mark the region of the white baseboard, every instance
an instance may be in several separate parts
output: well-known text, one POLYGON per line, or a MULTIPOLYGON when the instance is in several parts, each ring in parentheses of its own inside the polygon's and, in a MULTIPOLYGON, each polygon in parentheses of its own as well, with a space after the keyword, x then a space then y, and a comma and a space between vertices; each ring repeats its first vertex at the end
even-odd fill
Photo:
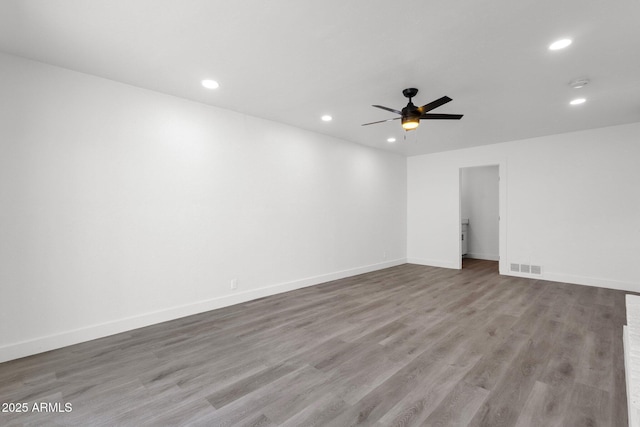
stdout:
POLYGON ((443 260, 424 259, 416 258, 407 258, 407 263, 422 265, 429 266, 446 268, 453 269, 459 269, 458 264, 443 260))
MULTIPOLYGON (((515 272, 509 271, 506 265, 498 272, 502 275, 564 283, 568 283, 581 285, 598 287, 640 293, 640 282, 630 282, 607 279, 579 276, 545 271, 540 275, 515 272)), ((407 263, 446 268, 458 269, 458 266, 451 262, 440 260, 413 258, 407 258, 407 263)), ((468 254, 470 258, 477 258, 468 254)), ((494 260, 499 262, 499 259, 494 260)))
POLYGON ((630 282, 599 278, 580 276, 549 272, 544 272, 544 280, 548 280, 552 281, 598 287, 640 293, 640 282, 630 282))
POLYGON ((237 304, 264 297, 294 290, 327 282, 404 264, 408 261, 404 258, 394 260, 354 268, 264 287, 227 296, 215 298, 121 319, 76 329, 56 334, 6 345, 0 347, 0 363, 100 338, 167 321, 237 304))
POLYGON ((468 258, 484 260, 495 261, 499 261, 499 255, 487 254, 471 253, 467 253, 465 257, 468 258))
POLYGON ((544 271, 542 275, 509 271, 505 271, 500 273, 500 274, 517 277, 550 281, 555 282, 575 284, 579 285, 596 287, 640 293, 640 283, 637 283, 590 277, 572 275, 560 273, 548 272, 544 271))

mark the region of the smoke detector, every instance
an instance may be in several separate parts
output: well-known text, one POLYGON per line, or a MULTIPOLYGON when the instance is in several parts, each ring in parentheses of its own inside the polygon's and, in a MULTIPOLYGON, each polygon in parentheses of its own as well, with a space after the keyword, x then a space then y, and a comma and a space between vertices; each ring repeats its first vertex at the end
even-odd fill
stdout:
POLYGON ((578 89, 583 87, 590 83, 590 80, 586 78, 577 78, 579 79, 572 80, 569 84, 569 86, 575 89, 578 89))

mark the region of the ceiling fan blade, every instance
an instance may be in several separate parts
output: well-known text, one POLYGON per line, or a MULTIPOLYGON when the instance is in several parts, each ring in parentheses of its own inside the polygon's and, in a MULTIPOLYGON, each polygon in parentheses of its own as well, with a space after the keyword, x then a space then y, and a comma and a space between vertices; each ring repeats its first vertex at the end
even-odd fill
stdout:
POLYGON ((458 120, 460 119, 464 116, 460 114, 435 114, 431 113, 433 114, 424 114, 420 116, 421 121, 422 120, 426 119, 427 120, 434 120, 438 119, 451 120, 458 120))
POLYGON ((399 118, 395 118, 384 120, 373 122, 360 125, 363 126, 374 124, 386 122, 400 119, 402 117, 397 117, 399 118))
POLYGON ((451 101, 453 100, 447 96, 443 96, 443 97, 424 105, 420 107, 418 107, 418 111, 422 114, 423 114, 430 111, 451 101))
POLYGON ((402 114, 402 112, 397 110, 386 107, 379 105, 371 105, 374 107, 386 110, 400 115, 402 114))

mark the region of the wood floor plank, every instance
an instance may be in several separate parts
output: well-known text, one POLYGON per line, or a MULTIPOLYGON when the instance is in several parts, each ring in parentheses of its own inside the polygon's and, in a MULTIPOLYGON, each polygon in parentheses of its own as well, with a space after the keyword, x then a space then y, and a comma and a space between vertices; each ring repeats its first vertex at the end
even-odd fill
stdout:
POLYGON ((551 420, 547 413, 556 412, 554 397, 549 398, 550 393, 548 384, 536 381, 532 390, 523 408, 520 412, 516 422, 515 427, 530 427, 538 424, 547 427, 562 427, 562 420, 551 420), (553 407, 547 407, 550 400, 553 407))
POLYGON ((86 425, 299 426, 303 425, 356 426, 464 425, 477 426, 624 426, 627 422, 622 330, 625 321, 624 292, 613 290, 498 275, 496 262, 465 259, 462 271, 407 264, 292 291, 0 364, 0 402, 47 402, 74 405, 71 413, 0 413, 0 425, 86 425))
POLYGON ((207 399, 214 407, 218 409, 237 399, 270 383, 298 369, 295 365, 290 365, 284 364, 267 368, 226 387, 208 396, 207 399))
POLYGON ((537 423, 547 426, 562 426, 565 409, 569 406, 568 400, 575 385, 576 376, 584 353, 585 335, 587 324, 566 323, 550 353, 546 367, 536 383, 518 419, 517 426, 528 426, 537 423))
POLYGON ((489 390, 493 390, 509 368, 518 354, 520 354, 522 349, 528 342, 528 336, 523 334, 516 333, 512 333, 505 338, 502 342, 491 351, 485 353, 477 364, 473 366, 463 379, 468 383, 489 390))
POLYGON ((331 393, 326 393, 319 396, 313 405, 308 406, 281 424, 283 427, 316 426, 327 426, 337 416, 345 411, 349 406, 343 401, 337 398, 331 393))
POLYGON ((467 368, 450 366, 445 364, 441 369, 429 376, 422 377, 416 386, 409 390, 402 399, 380 418, 380 424, 387 426, 406 426, 421 425, 424 421, 457 384, 467 371, 467 368))
POLYGON ((340 427, 370 425, 374 424, 411 391, 425 381, 433 381, 439 373, 446 370, 447 366, 446 362, 432 357, 428 352, 424 352, 406 365, 345 411, 332 421, 331 425, 340 427))
POLYGON ((286 397, 292 400, 302 393, 307 393, 309 389, 317 386, 323 383, 325 379, 321 372, 311 367, 305 366, 294 371, 289 372, 280 378, 270 382, 263 387, 250 390, 245 394, 230 402, 216 411, 214 415, 208 419, 209 425, 234 425, 244 422, 253 417, 258 417, 264 414, 264 409, 286 397))
POLYGON ((596 427, 609 426, 610 415, 611 407, 608 393, 600 389, 579 383, 576 383, 570 398, 571 404, 566 413, 563 425, 567 427, 572 427, 585 426, 596 427))
POLYGON ((512 362, 479 411, 469 424, 471 426, 488 426, 497 427, 514 425, 537 379, 542 373, 553 344, 558 334, 559 329, 556 322, 552 320, 546 320, 539 323, 524 346, 520 348, 520 352, 512 362))
POLYGON ((456 426, 467 425, 476 413, 490 392, 480 387, 472 386, 461 380, 427 418, 422 425, 427 426, 456 426))

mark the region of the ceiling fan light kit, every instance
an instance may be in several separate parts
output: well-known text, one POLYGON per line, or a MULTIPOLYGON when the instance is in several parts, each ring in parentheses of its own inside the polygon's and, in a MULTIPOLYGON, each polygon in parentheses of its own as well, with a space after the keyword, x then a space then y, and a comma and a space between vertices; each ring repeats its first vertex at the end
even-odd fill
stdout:
POLYGON ((402 127, 406 130, 411 130, 416 129, 419 125, 419 117, 403 117, 401 121, 402 121, 402 127))
POLYGON ((456 114, 428 114, 428 112, 445 104, 453 100, 447 96, 444 96, 423 106, 417 107, 412 103, 412 98, 418 93, 418 89, 414 88, 407 88, 402 91, 403 95, 409 99, 408 103, 401 111, 379 105, 372 105, 375 107, 398 114, 400 117, 363 124, 365 126, 400 119, 402 127, 407 131, 416 129, 419 125, 421 120, 457 120, 461 119, 464 115, 456 114))

